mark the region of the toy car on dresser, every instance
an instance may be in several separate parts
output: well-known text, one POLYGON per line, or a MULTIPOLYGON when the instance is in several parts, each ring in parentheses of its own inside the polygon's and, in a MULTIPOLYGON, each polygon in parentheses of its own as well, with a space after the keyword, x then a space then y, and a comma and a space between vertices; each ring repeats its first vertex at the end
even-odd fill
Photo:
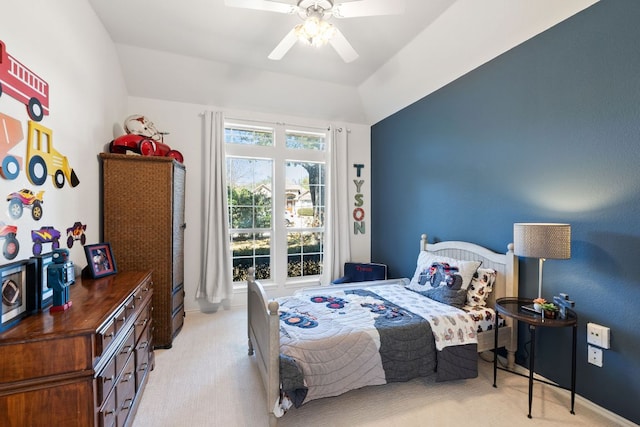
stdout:
POLYGON ((126 118, 124 124, 124 129, 127 133, 116 138, 110 142, 109 149, 110 153, 125 154, 132 152, 145 156, 151 156, 170 157, 182 163, 184 159, 182 155, 178 150, 174 150, 162 141, 163 133, 158 131, 152 122, 142 115, 133 115, 126 118))

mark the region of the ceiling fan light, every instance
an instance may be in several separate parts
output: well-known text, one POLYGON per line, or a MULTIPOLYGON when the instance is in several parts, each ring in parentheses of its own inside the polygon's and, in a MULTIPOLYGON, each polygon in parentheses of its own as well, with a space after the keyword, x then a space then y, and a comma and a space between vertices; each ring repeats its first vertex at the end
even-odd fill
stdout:
POLYGON ((312 15, 311 17, 307 18, 303 24, 300 24, 295 27, 295 33, 299 40, 308 45, 316 47, 320 47, 328 43, 335 34, 335 27, 331 24, 312 15))
POLYGON ((304 30, 308 35, 312 37, 318 35, 321 30, 321 22, 319 18, 315 16, 309 16, 305 21, 303 25, 304 29, 304 30))

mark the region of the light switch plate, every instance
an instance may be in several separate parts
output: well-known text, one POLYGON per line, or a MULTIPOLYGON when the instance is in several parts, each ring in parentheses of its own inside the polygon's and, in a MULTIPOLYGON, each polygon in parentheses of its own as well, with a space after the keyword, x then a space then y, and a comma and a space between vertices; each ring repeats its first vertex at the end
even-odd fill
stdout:
POLYGON ((606 327, 593 323, 587 323, 587 342, 592 345, 600 347, 600 348, 609 349, 610 345, 610 329, 606 327))

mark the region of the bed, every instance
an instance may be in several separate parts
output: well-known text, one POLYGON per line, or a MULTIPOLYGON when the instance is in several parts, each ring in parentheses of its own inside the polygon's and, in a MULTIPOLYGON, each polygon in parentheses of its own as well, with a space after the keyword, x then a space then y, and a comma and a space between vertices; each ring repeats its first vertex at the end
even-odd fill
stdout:
MULTIPOLYGON (((295 298, 302 297, 306 300, 323 298, 323 290, 333 295, 343 295, 345 299, 355 298, 359 301, 366 298, 382 296, 389 307, 394 305, 387 299, 399 293, 400 284, 405 285, 410 289, 419 282, 423 285, 419 272, 424 269, 424 262, 430 263, 434 258, 457 261, 464 271, 464 265, 481 265, 483 271, 495 271, 492 290, 485 299, 486 307, 490 309, 496 299, 503 297, 516 297, 518 290, 518 263, 513 251, 513 245, 509 243, 506 253, 498 253, 470 242, 446 241, 431 244, 427 242, 427 236, 423 234, 420 239, 420 248, 416 271, 411 279, 394 279, 337 286, 327 286, 299 291, 295 298)), ((254 278, 250 271, 248 282, 248 337, 249 355, 255 355, 258 368, 266 391, 267 405, 271 425, 277 425, 277 418, 283 414, 280 402, 282 380, 281 375, 281 347, 288 348, 292 339, 281 326, 285 321, 288 325, 301 326, 305 318, 288 314, 291 299, 279 299, 282 306, 275 300, 268 300, 264 288, 254 278)), ((512 319, 503 319, 503 326, 498 329, 498 347, 504 347, 507 352, 507 367, 513 368, 517 346, 517 330, 512 319)), ((457 347, 448 347, 455 360, 458 350, 472 348, 475 354, 493 350, 495 337, 493 329, 479 328, 473 343, 457 347)), ((370 331, 360 332, 361 336, 371 335, 370 331)), ((435 341, 437 345, 437 334, 434 328, 435 341)), ((294 300, 298 305, 302 299, 294 300)), ((310 326, 307 318, 305 325, 310 326)))

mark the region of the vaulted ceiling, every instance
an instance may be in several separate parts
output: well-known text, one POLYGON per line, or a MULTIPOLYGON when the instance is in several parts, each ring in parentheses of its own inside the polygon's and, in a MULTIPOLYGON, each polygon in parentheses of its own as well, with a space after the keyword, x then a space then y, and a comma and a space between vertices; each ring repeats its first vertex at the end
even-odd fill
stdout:
MULTIPOLYGON (((405 13, 397 15, 331 19, 359 54, 358 60, 346 64, 330 46, 316 48, 297 44, 278 62, 266 57, 291 28, 302 21, 299 16, 225 6, 224 0, 183 0, 179 1, 137 0, 88 0, 118 49, 130 95, 250 109, 279 111, 351 121, 372 123, 399 109, 595 2, 597 0, 563 0, 559 6, 557 0, 405 0, 405 13), (272 91, 262 91, 267 86, 277 85, 283 97, 289 92, 298 99, 302 88, 324 106, 296 106, 293 100, 275 99, 272 91), (420 78, 434 80, 432 86, 417 82, 420 78), (407 92, 406 83, 412 83, 410 96, 407 92), (385 87, 392 84, 400 87, 385 87)), ((296 4, 296 0, 277 0, 281 3, 296 4)))

